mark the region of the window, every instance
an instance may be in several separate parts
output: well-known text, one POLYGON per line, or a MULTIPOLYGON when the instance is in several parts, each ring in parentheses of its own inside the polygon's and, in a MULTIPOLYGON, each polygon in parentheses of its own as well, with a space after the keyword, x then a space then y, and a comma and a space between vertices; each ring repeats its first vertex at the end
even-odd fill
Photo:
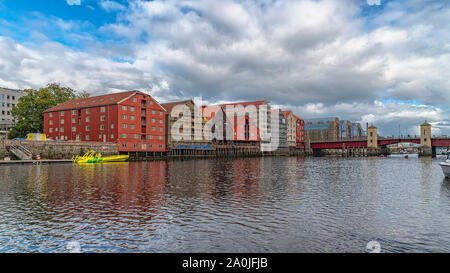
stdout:
POLYGON ((122 110, 125 111, 127 110, 127 106, 122 106, 122 110))
POLYGON ((113 139, 114 139, 114 134, 111 134, 110 138, 113 139))
POLYGON ((154 126, 152 126, 152 131, 156 131, 156 127, 154 126))
POLYGON ((161 119, 159 119, 159 123, 162 124, 163 122, 163 120, 161 119))
POLYGON ((49 128, 49 132, 52 133, 53 132, 53 128, 49 128))
POLYGON ((163 114, 163 112, 161 111, 159 111, 159 115, 162 116, 163 114))
POLYGON ((90 122, 90 117, 88 115, 86 118, 86 122, 90 122))
POLYGON ((161 144, 159 144, 159 148, 163 148, 163 145, 161 144))
POLYGON ((102 139, 102 135, 100 133, 99 135, 99 139, 102 139))
POLYGON ((100 130, 105 130, 105 125, 103 124, 100 125, 100 130))
POLYGON ((153 144, 149 144, 149 148, 153 148, 153 144))
POLYGON ((90 140, 90 135, 87 135, 85 136, 86 140, 90 140))
POLYGON ((60 130, 60 132, 64 132, 64 127, 61 127, 60 130))
POLYGON ((127 116, 126 115, 122 115, 122 119, 125 120, 127 120, 127 116))
POLYGON ((77 114, 76 110, 72 110, 72 115, 76 115, 77 114))
MULTIPOLYGON (((53 120, 49 120, 49 125, 53 125, 53 120)), ((4 114, 4 111, 2 111, 2 114, 4 114)))
POLYGON ((152 110, 152 113, 153 115, 157 113, 156 112, 155 110, 152 110))
POLYGON ((138 139, 138 134, 134 134, 134 139, 138 139))
POLYGON ((134 148, 138 148, 138 144, 136 143, 133 144, 134 148))
POLYGON ((59 113, 61 114, 59 115, 64 116, 64 112, 63 111, 59 113))
POLYGON ((72 118, 72 123, 76 123, 76 118, 72 118))
POLYGON ((122 138, 126 138, 128 136, 126 134, 122 134, 122 138))
POLYGON ((114 124, 111 124, 110 128, 111 126, 111 129, 114 129, 114 124))
POLYGON ((153 117, 152 119, 152 123, 155 123, 156 121, 153 117))
POLYGON ((151 99, 149 102, 149 105, 153 105, 153 101, 151 99))
POLYGON ((90 109, 86 109, 86 114, 90 114, 90 109))
POLYGON ((127 128, 127 124, 125 123, 123 123, 122 126, 123 129, 126 129, 127 128))
POLYGON ((127 147, 127 144, 126 143, 122 143, 122 147, 125 148, 127 147))
POLYGON ((105 107, 101 107, 100 110, 100 112, 105 112, 105 107))
POLYGON ((137 102, 137 98, 133 97, 132 101, 135 102, 137 102))
POLYGON ((159 132, 163 132, 163 127, 159 127, 159 132))
POLYGON ((159 136, 159 138, 158 136, 159 140, 163 140, 163 136, 159 136))
POLYGON ((86 131, 90 131, 90 126, 88 124, 85 128, 86 131))
POLYGON ((132 106, 130 106, 130 111, 133 112, 134 112, 135 108, 132 106))
POLYGON ((149 139, 153 139, 153 135, 149 135, 148 137, 149 139))
POLYGON ((134 130, 135 129, 135 125, 134 124, 130 124, 130 129, 134 130))
POLYGON ((15 96, 12 96, 12 100, 15 100, 15 96))
MULTIPOLYGON (((53 113, 49 113, 49 117, 52 118, 53 117, 53 113)), ((3 106, 3 105, 2 104, 2 106, 3 106)))
POLYGON ((72 127, 72 132, 76 132, 76 127, 72 127))
POLYGON ((135 116, 134 115, 130 115, 130 120, 135 120, 135 116))
POLYGON ((105 115, 101 115, 100 118, 101 121, 105 121, 105 115))

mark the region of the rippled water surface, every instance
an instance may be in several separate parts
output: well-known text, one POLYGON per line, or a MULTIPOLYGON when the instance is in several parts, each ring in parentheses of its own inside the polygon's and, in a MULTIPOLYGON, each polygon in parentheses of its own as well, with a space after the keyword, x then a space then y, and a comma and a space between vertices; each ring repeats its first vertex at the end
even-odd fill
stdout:
POLYGON ((199 160, 138 162, 96 165, 0 166, 0 252, 67 252, 67 242, 79 241, 82 252, 364 252, 369 241, 377 240, 384 252, 450 252, 450 181, 445 180, 438 164, 441 159, 411 157, 407 160, 401 157, 377 158, 315 158, 273 157, 229 160, 199 160))

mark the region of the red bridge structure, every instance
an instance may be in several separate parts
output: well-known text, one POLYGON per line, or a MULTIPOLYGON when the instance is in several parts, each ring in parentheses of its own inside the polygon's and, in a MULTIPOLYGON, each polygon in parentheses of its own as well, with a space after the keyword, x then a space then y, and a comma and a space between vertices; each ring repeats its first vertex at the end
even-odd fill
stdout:
POLYGON ((426 122, 421 125, 421 133, 420 137, 381 138, 377 134, 377 128, 373 126, 369 127, 367 133, 367 137, 347 139, 332 141, 314 141, 310 143, 310 147, 313 151, 314 154, 319 154, 324 149, 338 149, 356 151, 361 154, 374 155, 387 153, 387 145, 402 143, 410 143, 419 144, 419 155, 424 156, 436 156, 436 148, 441 147, 450 147, 450 138, 446 137, 431 137, 431 125, 426 122))

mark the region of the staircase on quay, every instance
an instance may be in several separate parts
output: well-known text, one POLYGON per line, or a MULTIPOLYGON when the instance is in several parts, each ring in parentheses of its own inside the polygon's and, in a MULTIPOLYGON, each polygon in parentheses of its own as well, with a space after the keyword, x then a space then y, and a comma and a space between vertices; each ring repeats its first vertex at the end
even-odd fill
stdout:
POLYGON ((25 147, 19 144, 15 145, 9 145, 8 148, 9 152, 21 160, 31 160, 32 158, 32 153, 25 147))

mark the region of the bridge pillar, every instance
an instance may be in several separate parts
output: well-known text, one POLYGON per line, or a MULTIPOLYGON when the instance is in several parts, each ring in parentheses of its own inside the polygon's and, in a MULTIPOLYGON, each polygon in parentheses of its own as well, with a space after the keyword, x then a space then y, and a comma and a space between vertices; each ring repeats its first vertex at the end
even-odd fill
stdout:
POLYGON ((367 129, 367 154, 370 155, 378 155, 379 153, 377 135, 377 127, 376 127, 372 125, 367 129))
POLYGON ((433 156, 433 152, 431 144, 431 124, 425 121, 424 123, 420 125, 420 141, 419 156, 433 156))

